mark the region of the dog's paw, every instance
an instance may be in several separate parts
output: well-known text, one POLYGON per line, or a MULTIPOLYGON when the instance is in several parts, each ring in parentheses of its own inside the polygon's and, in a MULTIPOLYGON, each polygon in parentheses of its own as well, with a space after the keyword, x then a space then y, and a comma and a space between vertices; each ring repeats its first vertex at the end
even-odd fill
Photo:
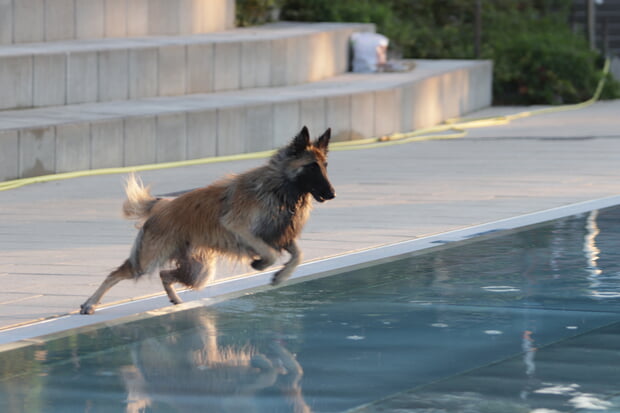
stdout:
POLYGON ((286 280, 290 277, 290 276, 291 275, 286 273, 282 270, 275 273, 271 281, 271 286, 276 286, 280 284, 286 280))
POLYGON ((273 369, 273 363, 263 355, 262 354, 258 354, 251 357, 250 363, 251 367, 256 368, 262 370, 269 370, 273 369))
POLYGON ((94 306, 90 305, 82 304, 80 307, 80 314, 86 315, 90 315, 94 314, 95 310, 94 306))
POLYGON ((271 265, 272 264, 268 261, 263 259, 256 259, 251 262, 251 266, 256 270, 261 271, 265 269, 271 265))

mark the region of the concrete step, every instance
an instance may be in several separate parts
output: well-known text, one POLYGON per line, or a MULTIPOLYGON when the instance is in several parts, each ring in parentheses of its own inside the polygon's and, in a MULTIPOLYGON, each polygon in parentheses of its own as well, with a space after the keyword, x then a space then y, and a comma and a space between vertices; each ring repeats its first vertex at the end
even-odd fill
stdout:
POLYGON ((242 153, 271 149, 284 144, 303 125, 307 125, 315 135, 330 126, 336 141, 376 136, 427 127, 487 106, 491 103, 492 64, 488 61, 418 60, 412 72, 372 74, 345 74, 312 83, 285 87, 263 88, 172 97, 160 97, 108 103, 92 103, 59 107, 0 112, 0 180, 79 170, 156 163, 242 153))
POLYGON ((68 41, 4 46, 0 47, 0 109, 25 108, 179 95, 273 86, 283 86, 320 80, 345 72, 348 66, 348 44, 351 33, 358 31, 374 31, 374 25, 321 23, 315 24, 280 23, 256 27, 204 34, 180 36, 164 36, 68 41))
POLYGON ((219 31, 233 28, 235 23, 235 0, 0 0, 0 44, 11 44, 41 42, 75 39, 88 39, 116 37, 155 35, 181 35, 219 31))

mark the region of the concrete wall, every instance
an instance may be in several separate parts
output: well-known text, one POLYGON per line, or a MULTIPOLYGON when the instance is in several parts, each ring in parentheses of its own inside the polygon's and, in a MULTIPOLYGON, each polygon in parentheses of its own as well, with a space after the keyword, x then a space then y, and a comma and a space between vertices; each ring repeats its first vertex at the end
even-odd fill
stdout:
POLYGON ((157 35, 179 35, 220 31, 234 28, 235 19, 235 0, 40 0, 0 0, 0 44, 45 42, 75 39, 92 39, 114 37, 157 35))

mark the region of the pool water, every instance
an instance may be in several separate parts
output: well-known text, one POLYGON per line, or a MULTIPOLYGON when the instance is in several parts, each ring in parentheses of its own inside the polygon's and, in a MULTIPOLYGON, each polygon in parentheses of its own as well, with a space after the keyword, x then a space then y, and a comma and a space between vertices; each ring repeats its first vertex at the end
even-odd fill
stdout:
POLYGON ((499 232, 462 242, 443 244, 400 260, 234 298, 217 304, 119 324, 86 329, 75 334, 0 353, 0 411, 5 412, 391 412, 443 412, 534 413, 620 411, 620 208, 610 208, 540 224, 517 231, 499 232))

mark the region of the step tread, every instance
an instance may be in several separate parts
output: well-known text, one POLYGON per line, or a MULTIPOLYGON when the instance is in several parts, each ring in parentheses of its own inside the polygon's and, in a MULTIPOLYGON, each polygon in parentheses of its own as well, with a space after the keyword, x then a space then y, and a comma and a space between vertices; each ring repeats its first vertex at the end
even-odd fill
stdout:
POLYGON ((78 40, 74 39, 61 41, 19 44, 0 45, 0 57, 6 57, 30 55, 44 55, 126 49, 156 48, 164 46, 253 41, 264 41, 319 33, 340 30, 353 29, 374 30, 373 24, 359 23, 300 23, 281 22, 266 25, 215 32, 186 35, 156 36, 150 36, 115 38, 103 38, 78 40))
POLYGON ((51 42, 68 39, 111 38, 138 35, 168 35, 210 32, 235 27, 235 0, 1 0, 0 5, 0 44, 22 44, 36 42, 51 42))
POLYGON ((3 150, 0 154, 0 180, 80 170, 152 164, 269 150, 288 142, 292 133, 305 124, 314 132, 331 128, 333 141, 347 141, 425 128, 489 105, 490 101, 492 65, 491 61, 433 61, 419 60, 414 70, 404 73, 362 74, 345 74, 321 81, 290 86, 169 97, 147 98, 106 103, 87 103, 74 105, 0 112, 0 138, 3 150))
POLYGON ((445 72, 474 66, 481 63, 477 61, 439 60, 415 60, 416 68, 410 72, 370 74, 347 73, 316 82, 282 87, 260 88, 169 97, 156 97, 122 101, 88 103, 53 107, 0 111, 0 130, 40 128, 69 123, 88 122, 129 117, 154 116, 158 115, 264 104, 378 91, 396 88, 408 83, 445 72))

